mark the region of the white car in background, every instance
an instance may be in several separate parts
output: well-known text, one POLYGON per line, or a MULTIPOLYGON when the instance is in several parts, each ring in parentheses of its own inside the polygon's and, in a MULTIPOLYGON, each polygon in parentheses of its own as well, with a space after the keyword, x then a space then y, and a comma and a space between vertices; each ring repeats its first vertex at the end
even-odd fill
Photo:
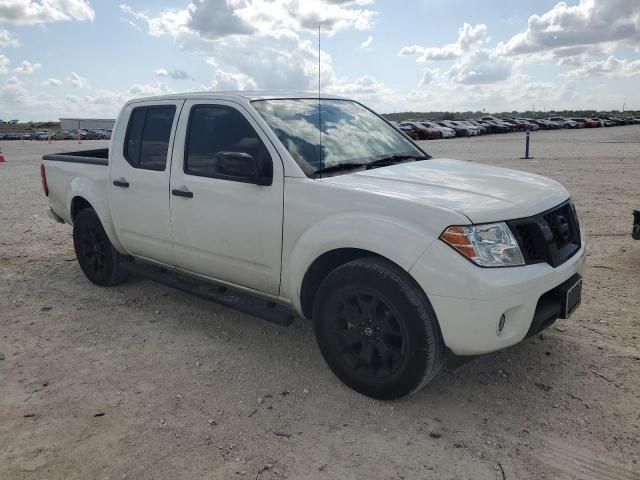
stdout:
POLYGON ((426 121, 421 122, 417 122, 428 128, 438 131, 442 133, 442 138, 451 138, 456 136, 455 130, 451 128, 441 126, 434 122, 426 121))
POLYGON ((548 120, 559 124, 564 128, 582 128, 585 126, 584 125, 580 123, 570 119, 563 117, 549 117, 548 120))

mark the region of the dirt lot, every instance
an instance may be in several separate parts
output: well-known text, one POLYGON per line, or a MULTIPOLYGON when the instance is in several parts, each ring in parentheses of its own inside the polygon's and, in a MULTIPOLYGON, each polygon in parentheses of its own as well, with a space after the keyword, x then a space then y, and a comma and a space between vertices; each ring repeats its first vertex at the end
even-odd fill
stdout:
MULTIPOLYGON (((541 479, 640 479, 640 243, 630 240, 631 209, 640 207, 640 125, 606 129, 534 133, 532 150, 536 160, 522 161, 523 136, 519 134, 427 142, 424 147, 436 157, 453 157, 541 173, 563 182, 573 193, 582 224, 590 240, 583 305, 572 318, 507 351, 484 356, 440 376, 432 385, 406 400, 388 403, 370 400, 344 387, 323 363, 309 325, 301 320, 288 328, 276 326, 139 278, 107 290, 88 283, 74 260, 70 228, 48 220, 38 172, 39 158, 45 152, 79 149, 75 142, 37 143, 2 142, 8 163, 0 165, 0 479, 241 479, 541 479)), ((85 142, 82 148, 95 148, 105 142, 85 142)))

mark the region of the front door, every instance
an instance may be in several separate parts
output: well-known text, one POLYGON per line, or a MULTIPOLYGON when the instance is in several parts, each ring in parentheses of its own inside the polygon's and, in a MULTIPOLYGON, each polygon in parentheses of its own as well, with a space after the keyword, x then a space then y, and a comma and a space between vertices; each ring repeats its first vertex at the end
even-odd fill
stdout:
POLYGON ((186 101, 178 127, 174 152, 170 186, 171 222, 177 266, 196 273, 274 295, 279 293, 281 257, 283 210, 283 168, 281 160, 274 147, 249 113, 241 105, 227 101, 194 101, 186 101), (239 158, 244 161, 249 155, 254 158, 261 173, 271 179, 268 185, 259 185, 237 175, 237 169, 227 163, 239 158))
POLYGON ((175 130, 183 100, 173 101, 146 102, 141 107, 131 103, 122 114, 114 138, 124 138, 124 145, 115 143, 112 145, 109 186, 113 222, 119 238, 124 246, 131 254, 171 265, 175 263, 171 234, 169 188, 171 152, 175 130))

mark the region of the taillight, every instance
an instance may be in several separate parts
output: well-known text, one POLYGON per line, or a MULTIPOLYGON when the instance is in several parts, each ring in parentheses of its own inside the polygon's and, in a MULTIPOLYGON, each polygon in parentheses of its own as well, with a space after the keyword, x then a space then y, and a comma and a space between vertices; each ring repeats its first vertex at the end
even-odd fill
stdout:
POLYGON ((49 194, 49 193, 46 176, 45 167, 44 163, 41 163, 40 167, 40 171, 42 184, 43 191, 46 196, 50 195, 49 194))

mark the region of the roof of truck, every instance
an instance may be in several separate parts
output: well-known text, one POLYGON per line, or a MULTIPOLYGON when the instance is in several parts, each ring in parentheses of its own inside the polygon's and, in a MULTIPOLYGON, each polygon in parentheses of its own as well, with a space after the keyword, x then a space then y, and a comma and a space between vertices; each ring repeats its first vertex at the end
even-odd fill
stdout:
MULTIPOLYGON (((248 101, 270 99, 318 99, 318 92, 288 91, 205 91, 203 92, 189 92, 133 99, 129 102, 136 102, 169 99, 204 99, 208 98, 215 99, 231 99, 248 101)), ((321 93, 319 98, 326 99, 347 99, 343 97, 321 93)))

